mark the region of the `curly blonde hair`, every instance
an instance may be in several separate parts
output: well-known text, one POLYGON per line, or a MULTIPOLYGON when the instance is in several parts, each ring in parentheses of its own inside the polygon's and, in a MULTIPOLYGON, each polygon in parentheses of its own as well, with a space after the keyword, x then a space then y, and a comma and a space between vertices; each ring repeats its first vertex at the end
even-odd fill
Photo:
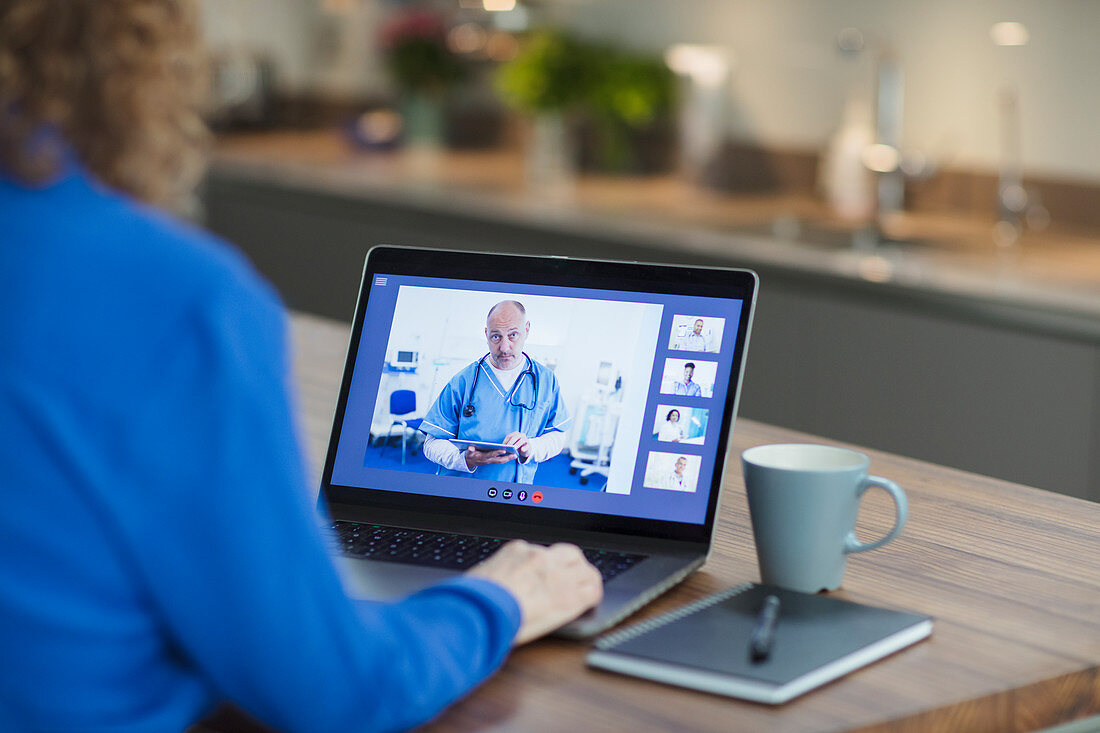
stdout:
POLYGON ((27 183, 42 184, 56 175, 70 150, 98 180, 150 203, 172 205, 189 192, 202 173, 206 133, 199 112, 205 87, 204 60, 199 46, 198 17, 194 0, 0 0, 0 169, 27 183))

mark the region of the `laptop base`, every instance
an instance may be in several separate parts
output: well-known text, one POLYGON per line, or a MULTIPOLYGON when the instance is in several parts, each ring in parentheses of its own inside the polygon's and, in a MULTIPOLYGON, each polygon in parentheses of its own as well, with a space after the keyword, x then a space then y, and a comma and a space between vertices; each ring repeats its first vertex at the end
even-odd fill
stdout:
MULTIPOLYGON (((579 639, 591 637, 608 629, 674 586, 703 564, 703 556, 657 556, 647 558, 628 571, 610 580, 605 586, 603 599, 598 606, 555 632, 557 636, 579 639)), ((334 561, 348 596, 356 599, 378 601, 396 601, 430 586, 460 575, 461 571, 337 556, 334 561)))

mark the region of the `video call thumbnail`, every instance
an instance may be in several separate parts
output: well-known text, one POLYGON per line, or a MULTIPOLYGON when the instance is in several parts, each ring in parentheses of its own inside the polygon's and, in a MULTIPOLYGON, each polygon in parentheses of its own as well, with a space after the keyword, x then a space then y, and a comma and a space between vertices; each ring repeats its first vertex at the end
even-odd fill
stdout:
POLYGON ((701 462, 701 457, 687 454, 658 452, 649 452, 643 484, 646 488, 688 492, 696 492, 701 462))
POLYGON ((673 318, 668 349, 673 350, 712 353, 719 353, 725 324, 725 319, 720 317, 711 317, 677 314, 673 318))
POLYGON ((711 361, 701 361, 693 359, 667 358, 665 362, 662 374, 660 393, 685 397, 698 397, 709 398, 713 396, 714 385, 717 372, 717 362, 711 361))
POLYGON ((666 404, 658 404, 656 408, 656 415, 651 435, 657 440, 663 442, 671 442, 695 445, 703 445, 709 417, 709 410, 702 408, 697 408, 666 404))

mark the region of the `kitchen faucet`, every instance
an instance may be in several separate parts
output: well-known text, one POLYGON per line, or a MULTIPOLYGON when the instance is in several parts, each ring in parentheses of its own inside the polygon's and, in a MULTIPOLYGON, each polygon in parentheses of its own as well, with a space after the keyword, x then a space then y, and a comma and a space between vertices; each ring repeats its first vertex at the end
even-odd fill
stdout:
POLYGON ((864 163, 877 174, 876 191, 876 222, 881 233, 882 225, 890 216, 904 210, 905 175, 901 167, 901 144, 904 96, 904 75, 901 66, 893 52, 887 48, 879 49, 876 60, 876 82, 874 107, 876 143, 872 151, 866 151, 864 163))
POLYGON ((869 43, 857 28, 845 28, 837 35, 837 44, 842 52, 856 54, 869 50, 873 54, 874 74, 874 103, 873 107, 875 142, 864 150, 862 158, 864 166, 875 173, 875 210, 871 221, 855 233, 854 244, 857 248, 873 247, 890 240, 883 234, 889 221, 904 209, 906 181, 911 178, 927 178, 934 170, 921 155, 903 160, 901 148, 904 102, 904 73, 897 55, 887 43, 880 41, 869 43))

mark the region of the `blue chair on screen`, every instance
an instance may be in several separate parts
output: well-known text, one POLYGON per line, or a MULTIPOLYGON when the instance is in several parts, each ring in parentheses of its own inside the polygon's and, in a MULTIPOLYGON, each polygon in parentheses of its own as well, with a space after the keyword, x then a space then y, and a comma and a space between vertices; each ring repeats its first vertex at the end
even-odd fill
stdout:
POLYGON ((416 411, 416 396, 414 390, 402 389, 391 393, 389 410, 393 419, 382 445, 381 455, 390 439, 394 426, 401 426, 401 463, 405 465, 406 457, 406 445, 409 430, 418 431, 422 422, 422 418, 410 418, 404 417, 416 411))

